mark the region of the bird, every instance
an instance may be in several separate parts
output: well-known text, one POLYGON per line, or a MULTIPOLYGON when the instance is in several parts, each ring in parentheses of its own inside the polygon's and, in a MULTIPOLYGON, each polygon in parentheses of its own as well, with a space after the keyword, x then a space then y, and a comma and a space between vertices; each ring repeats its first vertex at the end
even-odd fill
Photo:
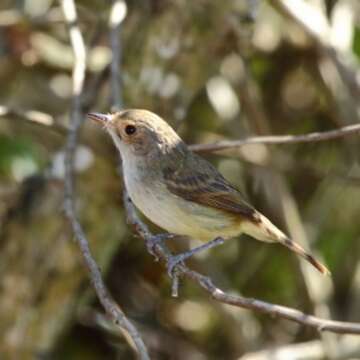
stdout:
POLYGON ((88 118, 101 124, 111 137, 121 156, 125 186, 133 203, 151 222, 170 233, 199 240, 207 244, 174 257, 168 265, 170 275, 175 266, 200 250, 220 244, 241 234, 246 234, 258 240, 269 243, 280 243, 313 265, 320 273, 330 275, 329 269, 307 251, 278 228, 266 217, 245 200, 244 195, 234 186, 208 161, 192 151, 169 124, 155 113, 142 109, 126 109, 112 113, 88 113, 88 118))

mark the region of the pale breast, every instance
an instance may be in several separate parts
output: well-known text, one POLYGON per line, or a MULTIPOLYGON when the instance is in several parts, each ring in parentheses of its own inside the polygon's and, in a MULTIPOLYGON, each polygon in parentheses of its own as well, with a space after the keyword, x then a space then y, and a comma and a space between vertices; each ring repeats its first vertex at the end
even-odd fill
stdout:
POLYGON ((125 172, 125 182, 131 198, 134 203, 139 210, 154 223, 169 232, 181 235, 184 235, 204 241, 210 240, 218 236, 227 237, 238 235, 240 231, 239 223, 235 222, 233 218, 218 210, 203 206, 183 199, 171 193, 164 184, 150 177, 142 178, 139 173, 138 169, 134 168, 129 172, 125 172))

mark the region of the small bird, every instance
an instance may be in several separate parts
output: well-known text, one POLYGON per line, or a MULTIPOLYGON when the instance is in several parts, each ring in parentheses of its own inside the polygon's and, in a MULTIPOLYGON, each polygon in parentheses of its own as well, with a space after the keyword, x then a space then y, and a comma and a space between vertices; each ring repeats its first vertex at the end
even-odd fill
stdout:
MULTIPOLYGON (((141 212, 155 224, 173 234, 190 237, 208 243, 209 247, 221 243, 225 239, 229 239, 244 233, 265 242, 282 244, 308 261, 323 274, 330 274, 329 270, 298 244, 287 236, 252 206, 244 200, 244 196, 222 176, 218 170, 206 160, 191 151, 169 124, 157 115, 147 110, 131 109, 108 114, 89 113, 87 117, 102 124, 109 134, 121 155, 125 185, 132 201, 141 212)), ((177 256, 168 266, 170 274, 176 264, 206 246, 204 245, 189 252, 177 256)))

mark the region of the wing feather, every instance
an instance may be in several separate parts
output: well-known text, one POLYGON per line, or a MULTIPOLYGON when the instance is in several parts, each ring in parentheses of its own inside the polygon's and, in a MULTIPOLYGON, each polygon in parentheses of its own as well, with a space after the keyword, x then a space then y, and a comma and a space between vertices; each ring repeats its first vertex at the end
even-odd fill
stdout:
POLYGON ((164 179, 167 187, 170 192, 187 200, 206 206, 218 209, 235 215, 240 215, 251 221, 258 222, 258 214, 256 210, 244 200, 244 198, 240 191, 235 188, 208 162, 193 154, 191 158, 184 159, 182 163, 176 167, 172 166, 166 167, 163 171, 164 179))

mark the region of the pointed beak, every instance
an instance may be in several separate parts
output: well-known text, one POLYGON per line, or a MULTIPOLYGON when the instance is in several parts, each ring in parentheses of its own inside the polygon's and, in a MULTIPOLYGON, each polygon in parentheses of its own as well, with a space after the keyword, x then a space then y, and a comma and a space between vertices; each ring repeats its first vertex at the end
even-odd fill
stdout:
POLYGON ((88 118, 97 122, 103 125, 106 125, 110 123, 111 121, 111 115, 107 114, 98 113, 92 112, 94 113, 88 113, 87 116, 88 118))

